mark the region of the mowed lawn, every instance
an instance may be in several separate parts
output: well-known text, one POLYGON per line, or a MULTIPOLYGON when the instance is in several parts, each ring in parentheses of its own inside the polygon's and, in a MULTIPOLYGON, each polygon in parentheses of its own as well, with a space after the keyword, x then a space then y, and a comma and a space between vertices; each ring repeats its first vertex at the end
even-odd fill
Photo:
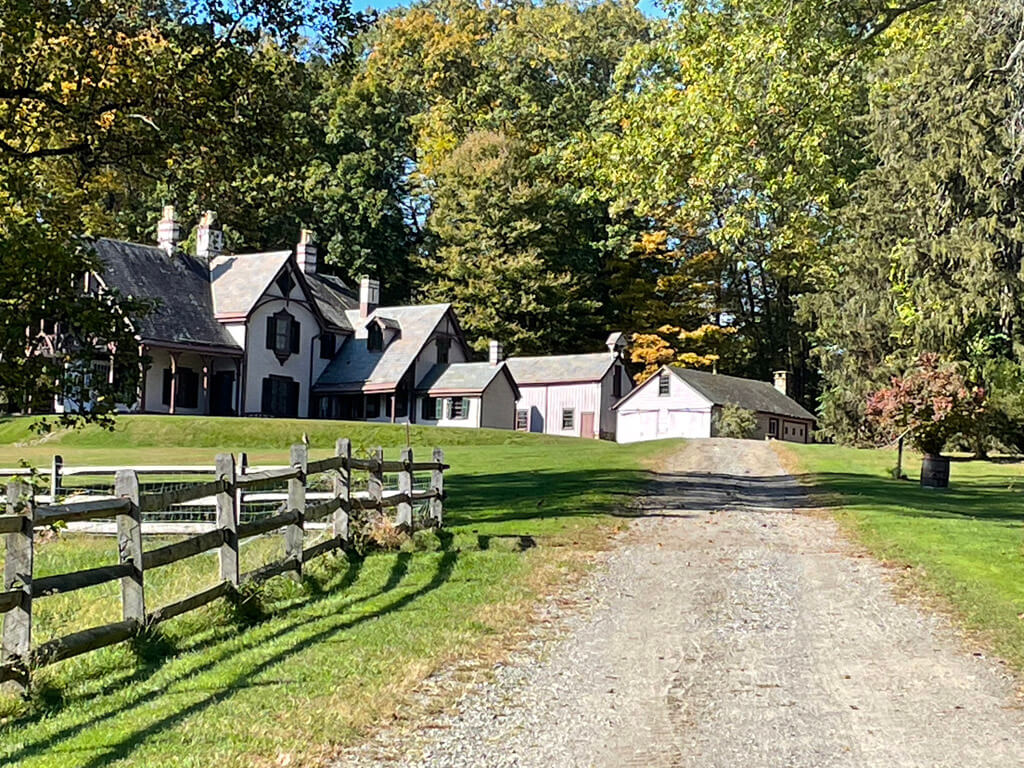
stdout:
MULTIPOLYGON (((669 442, 628 446, 498 431, 414 428, 408 434, 419 456, 435 444, 444 448, 452 469, 447 475, 447 527, 438 534, 424 533, 402 551, 369 555, 364 559, 328 556, 309 564, 301 585, 279 577, 235 608, 222 602, 171 621, 140 643, 100 650, 39 671, 31 701, 4 700, 0 731, 0 764, 67 768, 111 766, 242 766, 314 764, 376 723, 404 714, 414 684, 455 658, 496 658, 514 633, 525 625, 537 600, 583 572, 629 515, 630 503, 645 481, 644 467, 677 446, 669 442)), ((130 416, 111 433, 94 428, 37 439, 22 420, 0 422, 0 466, 16 466, 20 458, 45 467, 55 451, 69 464, 208 463, 217 451, 248 451, 252 462, 285 462, 288 446, 308 434, 314 458, 331 454, 336 437, 351 437, 357 453, 379 444, 394 451, 406 442, 406 428, 330 422, 130 416)), ((41 639, 97 621, 118 618, 117 585, 105 585, 73 593, 76 597, 47 612, 44 598, 37 603, 41 639)), ((114 560, 116 548, 110 539, 68 536, 39 545, 37 573, 76 569, 114 560)), ((213 553, 149 573, 147 584, 158 598, 184 594, 214 582, 217 556, 213 553)), ((278 536, 251 544, 248 557, 258 560, 277 556, 278 536)))
POLYGON ((921 489, 917 481, 920 468, 920 457, 906 454, 903 468, 911 481, 890 480, 889 472, 896 464, 895 450, 862 450, 822 445, 787 445, 780 448, 806 479, 826 495, 823 501, 836 509, 839 520, 876 556, 897 565, 909 566, 908 575, 923 589, 951 608, 966 628, 977 634, 987 645, 1018 668, 1024 670, 1024 464, 1016 461, 953 461, 951 469, 951 487, 946 490, 921 489))

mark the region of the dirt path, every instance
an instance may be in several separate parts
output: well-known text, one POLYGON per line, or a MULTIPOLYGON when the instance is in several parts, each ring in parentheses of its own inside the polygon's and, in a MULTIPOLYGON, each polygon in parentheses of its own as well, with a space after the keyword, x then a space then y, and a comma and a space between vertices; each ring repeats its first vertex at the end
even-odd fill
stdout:
POLYGON ((880 565, 855 555, 828 520, 798 511, 808 500, 783 472, 770 446, 756 442, 714 440, 689 442, 658 479, 658 491, 601 572, 588 582, 583 595, 589 607, 561 619, 559 637, 536 644, 486 682, 466 691, 454 714, 401 734, 389 732, 344 758, 338 765, 520 767, 593 766, 851 767, 1024 766, 1024 710, 1009 676, 995 663, 965 651, 945 621, 894 597, 880 565))

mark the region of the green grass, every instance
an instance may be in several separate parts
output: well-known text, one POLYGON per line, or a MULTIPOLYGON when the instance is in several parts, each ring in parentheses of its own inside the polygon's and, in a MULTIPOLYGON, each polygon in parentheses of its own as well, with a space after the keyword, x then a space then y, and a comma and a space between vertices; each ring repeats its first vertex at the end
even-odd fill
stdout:
MULTIPOLYGON (((402 709, 413 684, 452 659, 499 655, 505 637, 526 621, 536 600, 581 572, 627 512, 626 505, 645 477, 642 467, 675 445, 657 442, 630 446, 492 431, 418 428, 411 431, 415 446, 441 445, 450 461, 446 530, 418 535, 415 548, 351 560, 326 556, 309 565, 303 584, 277 578, 246 604, 263 607, 257 619, 222 602, 171 621, 146 642, 104 649, 39 671, 33 699, 26 704, 7 703, 10 712, 0 725, 0 764, 73 768, 108 766, 271 766, 288 756, 292 765, 311 764, 402 709)), ((308 433, 316 453, 326 455, 337 436, 350 436, 358 447, 403 445, 405 429, 338 423, 135 417, 122 420, 114 434, 89 429, 18 447, 9 443, 33 441, 22 420, 0 424, 0 464, 10 465, 23 455, 43 465, 56 449, 70 463, 116 463, 206 462, 219 450, 245 450, 280 461, 302 430, 308 433)), ((110 540, 67 536, 39 547, 39 572, 84 567, 115 558, 110 540)), ((150 604, 202 588, 214 579, 214 554, 146 574, 150 604)), ((93 610, 117 610, 116 585, 108 596, 81 591, 59 611, 38 600, 36 614, 46 633, 96 619, 93 610)), ((275 536, 253 546, 250 558, 269 558, 280 541, 275 536)))
POLYGON ((922 489, 917 482, 921 459, 912 455, 905 457, 904 470, 912 481, 889 480, 888 472, 897 463, 895 450, 866 450, 818 445, 788 445, 782 450, 792 458, 808 480, 828 495, 841 522, 878 558, 913 568, 909 573, 919 587, 935 596, 952 609, 963 625, 1018 668, 1024 669, 1024 509, 1024 463, 996 461, 953 461, 950 488, 946 490, 922 489))

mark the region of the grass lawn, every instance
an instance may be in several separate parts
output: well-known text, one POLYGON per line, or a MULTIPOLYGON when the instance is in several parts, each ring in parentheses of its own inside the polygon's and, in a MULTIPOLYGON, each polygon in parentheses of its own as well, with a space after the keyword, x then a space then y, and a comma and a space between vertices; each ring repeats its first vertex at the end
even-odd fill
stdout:
MULTIPOLYGON (((411 441, 417 449, 440 444, 453 468, 447 476, 446 530, 420 535, 409 551, 375 554, 361 560, 327 556, 310 564, 302 585, 277 578, 239 610, 221 602, 167 623, 143 642, 100 650, 39 671, 34 696, 27 704, 8 700, 0 726, 0 764, 70 768, 110 766, 243 766, 312 764, 382 720, 401 715, 412 687, 427 674, 455 658, 499 656, 505 639, 526 622, 537 599, 580 573, 627 514, 625 507, 644 479, 643 466, 675 447, 671 442, 628 446, 498 431, 412 428, 411 441)), ((330 454, 335 438, 349 436, 357 450, 404 445, 405 428, 332 422, 212 419, 180 417, 123 418, 113 434, 92 428, 35 439, 24 420, 0 421, 0 466, 15 466, 22 457, 42 467, 59 451, 67 464, 206 463, 220 450, 247 450, 254 462, 285 462, 289 445, 308 433, 314 458, 330 454)), ((96 619, 100 610, 117 611, 117 585, 103 585, 67 595, 77 599, 47 613, 45 598, 36 604, 37 628, 44 635, 96 619)), ((38 574, 114 561, 115 547, 110 539, 66 536, 38 547, 38 574)), ((213 583, 216 557, 211 553, 147 575, 147 594, 169 599, 213 583)), ((253 543, 247 558, 274 557, 279 536, 253 543)))
POLYGON ((841 523, 878 558, 912 568, 908 572, 917 585, 951 608, 965 626, 1020 670, 1024 665, 1024 464, 983 461, 953 461, 951 468, 951 487, 946 490, 922 489, 917 482, 920 457, 905 455, 904 470, 912 481, 896 481, 888 478, 888 472, 896 463, 896 452, 889 450, 860 450, 834 446, 789 444, 779 447, 797 471, 827 495, 841 523))

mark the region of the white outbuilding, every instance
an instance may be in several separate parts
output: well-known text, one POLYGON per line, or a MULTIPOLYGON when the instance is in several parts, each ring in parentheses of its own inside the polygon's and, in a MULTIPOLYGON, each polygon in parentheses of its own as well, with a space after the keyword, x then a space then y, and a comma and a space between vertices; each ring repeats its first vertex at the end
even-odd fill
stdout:
POLYGON ((673 366, 664 366, 658 373, 637 387, 613 406, 617 419, 616 439, 620 444, 667 438, 706 438, 717 436, 716 416, 726 404, 736 404, 755 413, 758 421, 754 439, 770 438, 793 442, 809 443, 815 420, 814 416, 786 394, 788 375, 784 372, 775 373, 775 384, 673 366))

